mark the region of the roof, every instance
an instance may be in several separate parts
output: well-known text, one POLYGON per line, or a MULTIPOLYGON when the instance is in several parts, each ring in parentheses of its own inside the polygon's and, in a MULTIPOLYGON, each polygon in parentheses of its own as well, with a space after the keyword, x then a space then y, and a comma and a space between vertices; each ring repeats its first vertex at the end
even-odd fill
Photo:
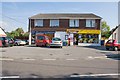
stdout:
POLYGON ((2 28, 0 26, 0 37, 6 37, 7 36, 2 28))
POLYGON ((111 30, 111 34, 119 28, 120 28, 120 24, 111 30))
POLYGON ((55 13, 57 14, 53 13, 54 14, 51 13, 49 14, 39 14, 29 17, 29 19, 103 19, 101 17, 91 13, 85 14, 71 13, 55 13))

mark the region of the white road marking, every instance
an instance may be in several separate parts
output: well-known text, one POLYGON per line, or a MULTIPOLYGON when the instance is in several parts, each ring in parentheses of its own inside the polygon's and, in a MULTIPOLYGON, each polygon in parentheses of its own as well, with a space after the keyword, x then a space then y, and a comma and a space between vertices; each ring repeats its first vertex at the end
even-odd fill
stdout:
POLYGON ((95 57, 89 56, 85 59, 88 60, 93 60, 94 58, 95 57))
POLYGON ((50 50, 54 50, 58 51, 59 50, 63 50, 61 49, 47 49, 50 50))
POLYGON ((20 76, 2 76, 4 77, 0 77, 0 79, 7 78, 20 78, 20 76))
POLYGON ((108 59, 107 56, 99 56, 95 57, 89 56, 88 55, 87 60, 98 59, 108 59))
POLYGON ((65 59, 68 60, 78 60, 76 59, 65 59))
POLYGON ((41 59, 44 60, 52 60, 53 61, 57 59, 41 59))
POLYGON ((93 57, 95 58, 104 59, 108 59, 107 56, 101 56, 97 57, 93 57))
POLYGON ((82 75, 72 75, 69 77, 90 77, 93 76, 91 77, 98 76, 119 76, 120 74, 116 73, 112 73, 114 74, 94 74, 82 75))
POLYGON ((4 61, 2 60, 7 61, 13 61, 15 59, 5 58, 0 58, 0 61, 4 61))
POLYGON ((90 56, 87 57, 90 59, 94 59, 94 57, 90 56))
POLYGON ((21 60, 27 60, 25 61, 30 60, 32 61, 36 59, 23 59, 21 60))

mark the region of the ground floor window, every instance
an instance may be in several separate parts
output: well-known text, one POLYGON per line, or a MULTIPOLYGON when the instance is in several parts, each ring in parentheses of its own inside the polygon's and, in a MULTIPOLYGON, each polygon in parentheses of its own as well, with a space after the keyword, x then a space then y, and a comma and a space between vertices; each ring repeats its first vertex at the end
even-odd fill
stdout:
POLYGON ((97 34, 79 34, 78 41, 78 43, 99 43, 99 35, 97 34))

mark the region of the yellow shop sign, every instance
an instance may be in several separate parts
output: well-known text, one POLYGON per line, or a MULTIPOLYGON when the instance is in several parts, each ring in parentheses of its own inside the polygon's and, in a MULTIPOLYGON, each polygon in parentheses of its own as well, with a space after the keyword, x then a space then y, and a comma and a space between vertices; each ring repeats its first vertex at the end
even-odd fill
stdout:
POLYGON ((82 34, 100 34, 100 30, 79 30, 79 32, 77 33, 82 34))
POLYGON ((76 32, 80 34, 100 34, 100 30, 92 30, 88 29, 90 30, 86 29, 67 29, 67 32, 76 32))

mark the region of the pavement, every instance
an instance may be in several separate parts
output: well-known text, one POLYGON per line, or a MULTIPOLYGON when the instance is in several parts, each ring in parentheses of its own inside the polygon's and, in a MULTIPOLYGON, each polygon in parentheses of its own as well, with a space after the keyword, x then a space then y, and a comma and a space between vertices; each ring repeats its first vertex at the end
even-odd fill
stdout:
POLYGON ((0 51, 2 54, 0 57, 0 62, 2 62, 2 76, 17 76, 23 78, 28 78, 32 77, 45 78, 53 77, 54 78, 59 78, 72 75, 75 76, 72 74, 76 74, 80 76, 100 76, 105 76, 110 77, 108 76, 114 77, 118 77, 118 59, 110 57, 108 57, 108 55, 115 54, 115 55, 119 53, 118 51, 106 51, 104 47, 87 47, 69 46, 63 47, 62 49, 60 48, 48 48, 44 47, 26 46, 13 46, 15 47, 2 48, 0 51))

